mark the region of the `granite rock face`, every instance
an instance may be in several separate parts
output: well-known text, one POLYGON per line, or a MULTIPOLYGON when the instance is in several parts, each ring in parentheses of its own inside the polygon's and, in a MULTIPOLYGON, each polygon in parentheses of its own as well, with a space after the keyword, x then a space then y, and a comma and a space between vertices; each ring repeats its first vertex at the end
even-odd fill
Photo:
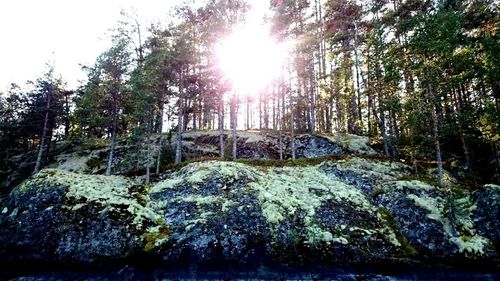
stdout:
POLYGON ((477 233, 489 239, 495 247, 497 253, 500 253, 500 186, 491 184, 489 184, 484 186, 484 188, 473 193, 473 197, 476 203, 477 208, 473 212, 472 219, 475 225, 477 225, 477 233))
POLYGON ((110 177, 82 175, 55 169, 45 169, 14 189, 2 204, 0 216, 0 254, 2 260, 30 260, 84 262, 92 262, 126 258, 141 250, 144 244, 142 236, 154 218, 130 191, 134 189, 133 181, 115 176, 110 177))
POLYGON ((0 207, 0 259, 5 260, 40 260, 78 262, 91 262, 126 258, 145 255, 172 262, 188 259, 192 261, 229 261, 245 264, 261 263, 265 260, 301 264, 364 263, 406 261, 467 261, 480 259, 490 261, 498 260, 499 222, 499 187, 490 185, 473 192, 463 189, 445 190, 417 180, 407 180, 412 174, 411 168, 401 163, 352 156, 303 166, 263 167, 224 161, 209 161, 192 163, 177 171, 164 175, 163 179, 151 185, 142 185, 139 178, 134 179, 118 176, 83 175, 56 169, 43 170, 14 189, 0 207))

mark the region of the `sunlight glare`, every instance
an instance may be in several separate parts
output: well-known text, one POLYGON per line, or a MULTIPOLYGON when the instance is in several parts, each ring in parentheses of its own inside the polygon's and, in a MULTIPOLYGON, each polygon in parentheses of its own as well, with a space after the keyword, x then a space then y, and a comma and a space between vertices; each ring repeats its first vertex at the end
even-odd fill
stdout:
POLYGON ((245 26, 236 30, 233 34, 221 41, 217 53, 220 67, 224 74, 230 81, 233 87, 239 89, 239 94, 249 94, 259 90, 268 85, 272 80, 280 75, 282 67, 289 52, 290 44, 278 42, 272 38, 264 27, 254 28, 245 26))

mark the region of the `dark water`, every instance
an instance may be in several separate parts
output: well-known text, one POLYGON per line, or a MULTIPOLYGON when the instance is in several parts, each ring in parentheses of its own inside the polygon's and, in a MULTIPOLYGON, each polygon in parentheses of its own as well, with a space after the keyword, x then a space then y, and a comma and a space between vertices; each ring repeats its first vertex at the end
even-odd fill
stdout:
POLYGON ((414 266, 381 267, 333 268, 322 269, 286 268, 278 268, 261 266, 253 269, 245 269, 220 266, 216 268, 178 265, 178 266, 113 265, 82 268, 56 268, 45 266, 26 266, 15 264, 17 265, 0 265, 0 280, 27 280, 31 281, 38 280, 122 280, 126 281, 141 280, 321 280, 358 281, 428 280, 477 280, 500 281, 500 272, 499 268, 480 269, 476 268, 463 269, 425 268, 418 268, 414 266))

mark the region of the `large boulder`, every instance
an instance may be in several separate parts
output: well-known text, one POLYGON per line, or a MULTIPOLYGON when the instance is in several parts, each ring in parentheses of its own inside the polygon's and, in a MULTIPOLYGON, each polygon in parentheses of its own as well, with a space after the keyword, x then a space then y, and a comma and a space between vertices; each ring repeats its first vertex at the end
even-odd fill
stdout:
POLYGON ((473 193, 473 197, 476 203, 473 213, 472 219, 477 228, 477 233, 487 238, 492 242, 496 249, 497 253, 500 253, 500 186, 492 184, 486 184, 483 188, 478 190, 473 193))
POLYGON ((39 260, 85 262, 125 258, 139 255, 149 255, 171 262, 186 261, 228 261, 249 264, 271 261, 305 264, 396 262, 409 260, 466 261, 481 259, 491 261, 498 257, 498 188, 492 185, 475 192, 459 188, 443 189, 411 178, 411 168, 404 164, 360 157, 348 157, 317 164, 290 162, 293 166, 278 167, 256 166, 235 162, 211 161, 191 163, 179 170, 165 173, 161 180, 151 185, 140 185, 139 180, 116 176, 83 175, 55 169, 43 170, 13 190, 0 207, 0 257, 4 260, 39 260))
MULTIPOLYGON (((452 192, 415 180, 400 180, 411 175, 411 169, 404 164, 354 157, 336 161, 327 161, 317 165, 298 167, 257 167, 231 162, 210 161, 191 164, 155 185, 150 195, 171 234, 168 238, 162 237, 160 242, 154 241, 151 250, 163 255, 166 260, 176 259, 181 256, 199 259, 224 259, 246 261, 252 257, 263 256, 274 259, 300 262, 320 260, 331 262, 367 262, 417 258, 443 260, 455 260, 485 258, 493 258, 497 255, 488 236, 477 230, 478 226, 472 220, 473 212, 477 207, 474 199, 467 190, 452 192)), ((497 223, 497 218, 484 214, 485 218, 497 223)))
POLYGON ((147 200, 147 191, 141 186, 126 178, 115 176, 98 176, 82 175, 55 169, 44 169, 13 190, 0 207, 0 256, 2 260, 28 260, 90 262, 129 257, 143 248, 143 233, 156 222, 155 215, 144 206, 147 200))
MULTIPOLYGON (((301 134, 294 136, 295 158, 315 158, 349 153, 353 154, 376 155, 376 151, 369 146, 370 141, 368 137, 349 135, 326 136, 306 134, 301 134)), ((292 139, 290 134, 283 134, 280 142, 280 136, 276 133, 267 133, 256 131, 237 131, 238 158, 255 159, 280 159, 280 151, 281 149, 283 159, 292 159, 292 139)), ((220 134, 216 131, 190 131, 183 134, 183 150, 187 155, 204 156, 219 156, 219 150, 220 134)), ((228 145, 232 140, 232 135, 227 133, 222 136, 228 145)))
POLYGON ((201 260, 219 259, 246 262, 262 256, 282 260, 292 260, 296 262, 311 261, 320 259, 331 262, 365 262, 403 256, 405 254, 395 234, 378 210, 361 191, 322 172, 317 166, 273 168, 260 168, 232 162, 211 161, 192 164, 173 174, 170 178, 155 185, 150 196, 171 233, 168 239, 162 239, 161 243, 156 243, 152 249, 163 255, 165 259, 174 260, 187 256, 201 260))

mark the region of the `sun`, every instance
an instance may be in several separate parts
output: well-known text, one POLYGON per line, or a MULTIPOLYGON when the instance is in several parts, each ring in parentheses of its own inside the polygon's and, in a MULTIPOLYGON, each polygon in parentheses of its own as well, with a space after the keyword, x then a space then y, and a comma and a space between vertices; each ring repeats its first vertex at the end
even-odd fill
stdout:
POLYGON ((225 76, 232 84, 233 88, 237 88, 239 93, 247 94, 252 93, 261 89, 268 85, 271 81, 280 75, 289 52, 289 44, 279 42, 270 36, 266 28, 262 26, 256 27, 243 26, 234 31, 232 34, 220 42, 217 51, 217 57, 219 62, 219 66, 225 76))

